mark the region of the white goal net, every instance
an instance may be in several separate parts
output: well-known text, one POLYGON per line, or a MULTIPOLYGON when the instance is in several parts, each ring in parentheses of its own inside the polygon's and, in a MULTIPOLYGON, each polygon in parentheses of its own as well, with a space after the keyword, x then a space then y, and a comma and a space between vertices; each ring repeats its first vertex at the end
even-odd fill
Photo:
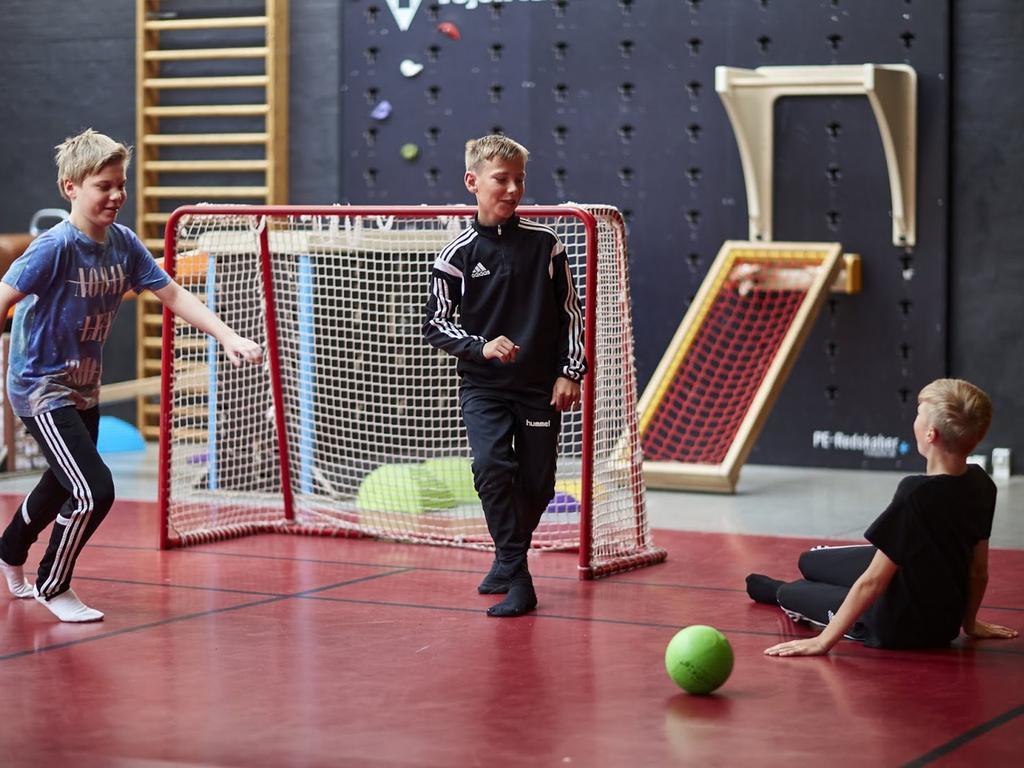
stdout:
MULTIPOLYGON (((469 207, 201 206, 178 209, 168 222, 166 268, 240 334, 261 343, 267 352, 263 366, 231 367, 211 338, 165 314, 161 447, 163 546, 185 545, 256 532, 289 532, 371 536, 406 541, 486 548, 492 546, 471 478, 469 447, 458 406, 455 359, 427 345, 421 333, 431 267, 438 251, 469 223, 469 207)), ((580 574, 585 579, 657 562, 666 554, 653 546, 647 520, 636 408, 637 396, 624 228, 619 213, 611 207, 522 207, 519 214, 553 228, 564 243, 585 310, 587 355, 592 371, 585 379, 583 409, 564 415, 555 494, 533 538, 535 548, 579 550, 580 574)))

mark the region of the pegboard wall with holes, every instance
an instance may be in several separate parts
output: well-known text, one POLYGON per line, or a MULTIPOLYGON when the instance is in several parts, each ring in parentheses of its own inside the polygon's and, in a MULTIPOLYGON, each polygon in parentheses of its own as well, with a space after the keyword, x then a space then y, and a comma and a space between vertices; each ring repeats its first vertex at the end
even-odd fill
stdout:
POLYGON ((946 372, 947 186, 949 7, 947 0, 439 0, 351 0, 343 9, 341 189, 347 202, 374 204, 473 203, 463 186, 463 147, 466 139, 501 130, 531 150, 525 203, 600 202, 618 206, 628 218, 638 369, 641 385, 647 382, 723 240, 747 236, 746 198, 736 141, 715 87, 715 65, 749 68, 772 65, 910 64, 918 74, 918 241, 913 251, 892 245, 889 186, 879 129, 866 98, 847 97, 780 99, 775 112, 774 238, 778 240, 837 241, 864 260, 864 292, 832 298, 820 317, 750 459, 756 463, 885 468, 918 466, 911 430, 919 387, 946 372))

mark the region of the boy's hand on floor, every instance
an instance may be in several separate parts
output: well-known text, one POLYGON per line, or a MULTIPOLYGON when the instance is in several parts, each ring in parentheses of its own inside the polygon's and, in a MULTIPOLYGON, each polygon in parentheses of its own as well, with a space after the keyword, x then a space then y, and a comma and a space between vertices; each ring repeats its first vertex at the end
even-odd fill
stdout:
POLYGON ((1018 636, 1018 631, 1011 628, 1000 625, 976 620, 973 629, 965 632, 968 636, 978 639, 1012 639, 1018 636))
POLYGON ((775 656, 811 656, 828 654, 829 648, 817 637, 789 641, 772 646, 764 651, 764 655, 775 656))

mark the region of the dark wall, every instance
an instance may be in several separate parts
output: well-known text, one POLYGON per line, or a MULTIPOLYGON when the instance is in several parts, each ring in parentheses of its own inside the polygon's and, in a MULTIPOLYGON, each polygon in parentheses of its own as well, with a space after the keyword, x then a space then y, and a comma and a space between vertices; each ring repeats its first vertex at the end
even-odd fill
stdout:
MULTIPOLYGON (((714 65, 911 63, 920 74, 918 248, 907 253, 889 243, 888 185, 874 121, 864 99, 785 99, 776 110, 776 238, 838 240, 865 259, 865 292, 856 297, 836 297, 817 324, 752 457, 755 462, 896 467, 902 459, 822 452, 810 446, 812 429, 909 437, 915 390, 931 378, 948 373, 974 379, 994 393, 999 419, 985 445, 1020 446, 1019 339, 1015 290, 1021 283, 1021 204, 1012 184, 1023 172, 1020 136, 1022 10, 1016 0, 929 1, 889 0, 567 0, 461 3, 423 0, 407 31, 400 31, 384 0, 291 0, 290 190, 292 203, 472 202, 461 185, 461 147, 466 138, 500 128, 532 148, 528 195, 536 203, 573 200, 614 203, 628 213, 640 383, 647 381, 722 239, 746 236, 746 209, 737 150, 713 82, 714 65), (383 97, 395 106, 388 121, 370 119, 370 108, 383 97), (397 72, 404 57, 424 63, 424 72, 409 80, 397 72), (456 42, 436 31, 440 20, 457 23, 463 38, 456 42), (405 162, 397 149, 408 141, 420 145, 420 158, 405 162), (844 126, 837 138, 825 130, 834 121, 844 126)), ((5 2, 0 33, 0 94, 6 109, 0 125, 0 231, 23 231, 34 210, 61 204, 53 179, 52 146, 87 125, 135 143, 135 6, 120 0, 68 4, 53 0, 5 2)), ((126 305, 108 347, 105 380, 134 377, 134 305, 126 305)), ((222 0, 217 7, 241 12, 246 0, 222 0)), ((135 206, 130 199, 121 220, 132 225, 135 206)))
POLYGON ((836 296, 812 333, 752 455, 753 462, 892 468, 916 461, 910 439, 917 389, 946 370, 949 5, 942 0, 911 4, 891 0, 656 2, 522 0, 510 3, 422 3, 404 32, 380 2, 348 3, 344 12, 343 190, 351 203, 473 202, 462 186, 464 140, 499 128, 531 149, 527 188, 528 202, 610 202, 624 211, 628 222, 638 377, 646 384, 724 239, 747 238, 746 198, 735 137, 715 88, 715 65, 743 66, 908 63, 919 73, 918 246, 909 251, 892 244, 888 177, 877 125, 865 97, 782 99, 776 109, 775 239, 838 242, 864 259, 865 290, 860 296, 836 296), (885 450, 815 445, 816 430, 888 439, 885 450), (408 58, 425 66, 415 78, 402 77, 398 64, 408 58), (422 152, 412 163, 400 158, 399 146, 417 142, 422 152), (456 23, 462 35, 456 41, 438 32, 440 22, 456 23), (387 119, 373 119, 371 109, 384 99, 393 107, 387 119))
MULTIPOLYGON (((127 4, 111 1, 86 4, 69 4, 17 0, 4 4, 0 26, 0 104, 4 105, 0 136, 0 232, 26 232, 33 212, 42 208, 71 208, 57 190, 53 147, 67 137, 89 126, 128 143, 134 143, 135 28, 133 14, 123 12, 127 4)), ((135 378, 135 306, 133 302, 122 309, 106 345, 103 381, 116 381, 135 378)), ((105 410, 134 422, 134 403, 126 403, 105 410)), ((118 219, 131 227, 134 223, 135 205, 130 196, 118 219)))
POLYGON ((1024 465, 1024 314, 1021 292, 1024 287, 1024 195, 1020 189, 1024 173, 1024 4, 1011 0, 973 0, 954 4, 951 232, 950 349, 950 372, 977 382, 989 392, 995 403, 994 423, 982 448, 1011 447, 1014 455, 1014 468, 1018 473, 1024 465))

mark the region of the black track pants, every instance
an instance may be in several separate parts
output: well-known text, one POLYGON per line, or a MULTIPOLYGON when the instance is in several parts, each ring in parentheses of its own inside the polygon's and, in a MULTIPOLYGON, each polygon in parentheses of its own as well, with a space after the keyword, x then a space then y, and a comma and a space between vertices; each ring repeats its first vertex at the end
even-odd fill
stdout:
POLYGON ((33 417, 21 417, 41 447, 50 466, 23 502, 0 539, 0 558, 12 565, 24 565, 30 547, 49 524, 54 523, 47 549, 38 568, 37 587, 42 597, 51 598, 67 590, 79 553, 109 511, 114 499, 112 475, 96 449, 99 420, 99 407, 82 411, 68 406, 33 417))
MULTIPOLYGON (((853 584, 868 567, 876 551, 873 545, 857 545, 855 546, 821 547, 804 552, 799 559, 799 568, 805 579, 784 584, 778 591, 778 604, 790 615, 797 615, 820 625, 827 625, 832 617, 838 610, 853 584)), ((850 629, 848 635, 855 638, 863 634, 863 625, 859 620, 850 629)))
POLYGON ((554 492, 560 413, 551 406, 548 397, 512 397, 500 391, 463 387, 460 391, 460 403, 473 455, 474 484, 481 501, 489 530, 495 545, 497 557, 504 567, 513 568, 524 562, 535 530, 554 492))

